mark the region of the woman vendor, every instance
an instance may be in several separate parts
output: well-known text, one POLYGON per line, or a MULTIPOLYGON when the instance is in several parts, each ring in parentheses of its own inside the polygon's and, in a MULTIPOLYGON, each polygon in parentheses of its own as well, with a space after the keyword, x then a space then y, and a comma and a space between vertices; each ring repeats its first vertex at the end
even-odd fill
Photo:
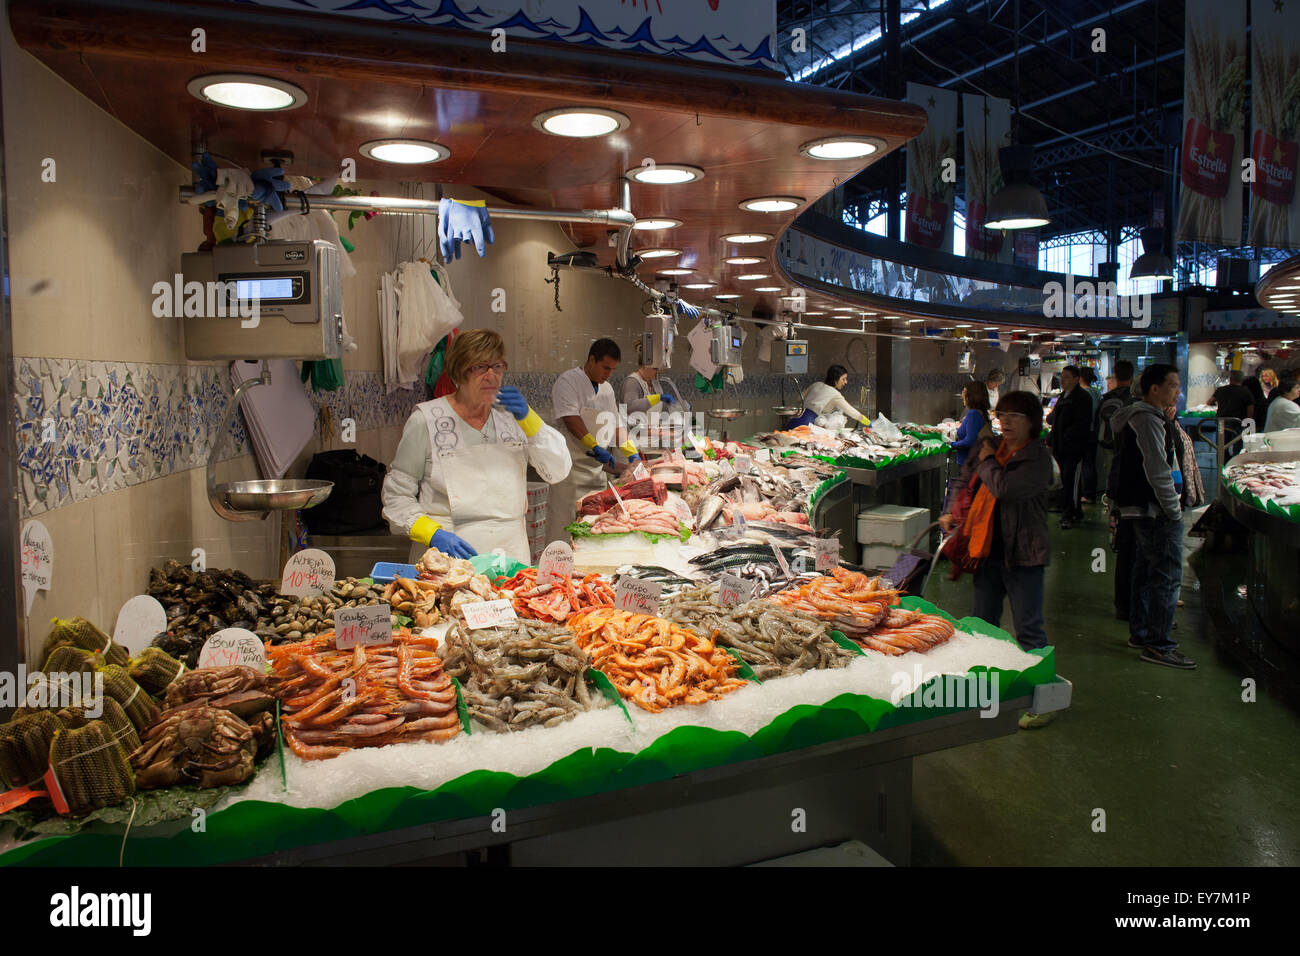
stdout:
MULTIPOLYGON (((664 391, 664 384, 659 378, 659 368, 643 364, 624 380, 621 393, 622 401, 628 413, 643 413, 661 402, 666 407, 673 404, 676 399, 674 395, 664 391)), ((636 348, 639 356, 642 349, 639 342, 636 348)))
POLYGON ((848 403, 840 392, 848 380, 847 370, 841 365, 830 365, 823 382, 814 383, 805 390, 802 396, 805 408, 803 413, 789 421, 787 429, 809 424, 832 428, 843 427, 848 421, 859 422, 865 426, 869 425, 868 418, 848 403), (841 417, 840 424, 832 417, 838 413, 841 417))
POLYGON ((542 421, 516 389, 502 384, 507 367, 502 337, 495 331, 479 329, 455 335, 448 347, 443 368, 458 389, 452 394, 419 404, 407 421, 382 490, 383 513, 393 532, 410 538, 413 563, 430 546, 461 559, 500 548, 511 558, 529 563, 530 553, 525 524, 527 466, 531 464, 545 482, 561 482, 570 472, 571 460, 562 435, 542 421))

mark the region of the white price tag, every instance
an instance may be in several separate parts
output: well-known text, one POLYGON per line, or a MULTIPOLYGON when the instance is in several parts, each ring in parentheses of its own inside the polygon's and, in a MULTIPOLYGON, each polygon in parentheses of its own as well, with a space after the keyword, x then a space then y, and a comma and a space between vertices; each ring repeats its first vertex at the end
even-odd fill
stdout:
POLYGON ((509 624, 517 621, 517 616, 511 601, 506 599, 461 604, 460 609, 464 616, 467 628, 471 630, 481 629, 509 624))
POLYGON ((692 524, 694 517, 688 505, 680 498, 674 498, 673 503, 673 508, 679 519, 681 521, 689 526, 692 524))
POLYGON ((217 632, 207 639, 199 655, 198 664, 199 668, 244 665, 252 667, 260 671, 265 669, 265 649, 261 639, 255 634, 243 628, 227 628, 217 632))
POLYGON ((728 607, 745 603, 752 598, 755 587, 755 581, 747 580, 725 572, 719 579, 719 589, 717 597, 717 604, 728 607))
POLYGON ((753 456, 755 461, 766 462, 770 462, 772 459, 772 453, 770 447, 757 450, 753 456))
POLYGON ((149 595, 136 595, 124 603, 117 616, 113 634, 113 642, 122 646, 133 656, 148 647, 156 636, 167 629, 166 611, 158 600, 149 595))
POLYGON ((741 474, 746 474, 750 472, 751 468, 751 457, 748 455, 735 455, 734 464, 735 470, 741 474))
POLYGON ((774 553, 779 566, 786 577, 791 577, 791 570, 788 562, 778 546, 774 542, 770 546, 774 553))
POLYGON ((36 590, 50 590, 54 554, 50 535, 43 523, 37 520, 33 520, 26 523, 23 527, 21 538, 21 575, 25 598, 25 614, 29 615, 36 590))
POLYGON ((379 645, 393 643, 391 616, 393 610, 386 602, 378 605, 351 608, 343 607, 336 609, 334 617, 335 627, 335 643, 337 649, 348 650, 358 644, 367 645, 379 645))
POLYGON ((660 583, 632 578, 625 575, 618 580, 615 591, 615 607, 621 610, 640 614, 653 615, 657 614, 660 595, 663 587, 660 583))
POLYGON ((815 543, 815 570, 819 572, 827 572, 838 566, 840 554, 840 545, 838 539, 832 538, 818 538, 815 543))
POLYGON ((613 495, 617 503, 618 508, 622 514, 627 515, 628 513, 621 497, 612 483, 606 482, 613 495))
POLYGON ((284 566, 280 591, 284 595, 300 597, 314 597, 324 594, 332 588, 336 579, 335 565, 332 557, 322 550, 313 548, 300 551, 291 556, 284 566))
POLYGON ((705 449, 705 447, 700 438, 693 432, 688 432, 687 437, 696 451, 703 456, 705 449))
POLYGON ((643 461, 636 465, 632 472, 632 478, 635 480, 641 480, 649 478, 650 474, 643 461))
POLYGON ((538 566, 538 584, 562 581, 565 577, 572 577, 574 570, 574 556, 572 548, 566 541, 554 541, 548 545, 541 555, 538 566))

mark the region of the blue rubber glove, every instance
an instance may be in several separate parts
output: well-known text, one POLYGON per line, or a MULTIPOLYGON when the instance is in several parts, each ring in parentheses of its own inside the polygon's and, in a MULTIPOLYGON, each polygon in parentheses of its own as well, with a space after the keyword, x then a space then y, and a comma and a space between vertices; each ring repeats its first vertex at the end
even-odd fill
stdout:
POLYGON ((634 466, 640 463, 642 459, 640 455, 633 455, 628 458, 627 462, 629 466, 634 466))
POLYGON ((672 405, 675 401, 673 396, 665 393, 660 393, 660 402, 664 405, 672 405))
POLYGON ((460 246, 463 241, 473 241, 479 257, 485 257, 485 244, 495 243, 489 215, 485 206, 470 206, 445 198, 439 201, 438 222, 438 236, 444 260, 460 259, 460 246))
POLYGON ((612 466, 614 463, 614 458, 611 452, 602 446, 598 445, 587 453, 602 464, 612 466))
POLYGON ((495 401, 508 410, 517 420, 521 421, 528 416, 529 406, 523 395, 515 388, 510 386, 503 386, 499 390, 495 401))
POLYGON ((216 188, 216 179, 218 168, 210 154, 203 152, 200 162, 191 164, 196 180, 194 187, 196 193, 214 192, 216 188))
POLYGON ((458 536, 444 529, 440 529, 434 532, 430 541, 430 546, 436 548, 445 554, 458 558, 467 559, 477 554, 474 548, 458 536))
POLYGON ((283 179, 283 169, 278 167, 267 167, 253 172, 249 175, 254 184, 254 191, 252 199, 277 211, 282 211, 284 207, 279 194, 290 190, 290 184, 283 179))

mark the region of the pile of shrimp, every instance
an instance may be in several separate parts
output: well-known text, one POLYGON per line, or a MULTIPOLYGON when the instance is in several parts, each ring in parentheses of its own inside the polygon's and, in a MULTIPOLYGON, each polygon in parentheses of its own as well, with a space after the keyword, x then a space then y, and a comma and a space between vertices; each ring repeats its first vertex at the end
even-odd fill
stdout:
POLYGON ((524 568, 511 578, 497 578, 494 585, 500 590, 509 592, 517 615, 525 618, 562 623, 574 612, 597 607, 613 607, 615 595, 614 589, 597 573, 588 574, 576 582, 569 574, 551 583, 538 583, 536 568, 524 568))
POLYGON ((598 608, 573 614, 566 625, 575 633, 575 643, 587 652, 593 667, 605 673, 621 695, 646 711, 657 713, 670 706, 711 702, 746 685, 745 680, 737 676, 738 664, 726 651, 690 630, 660 618, 607 608, 598 608))
POLYGON ((286 745, 302 759, 334 758, 352 749, 412 741, 445 741, 460 733, 455 689, 436 651, 438 639, 421 637, 404 628, 393 631, 393 644, 336 650, 333 629, 308 640, 266 648, 274 675, 283 679, 275 691, 282 705, 282 728, 286 745))
POLYGON ((898 656, 910 651, 925 652, 948 641, 955 632, 955 626, 942 616, 896 607, 890 609, 878 629, 864 636, 854 638, 862 647, 872 649, 893 656, 898 656))
POLYGON ((884 619, 889 609, 898 604, 901 591, 881 588, 881 577, 869 578, 864 574, 837 567, 832 569, 831 576, 822 576, 787 590, 768 595, 766 599, 788 609, 807 612, 831 624, 834 629, 861 643, 861 638, 875 629, 884 619))

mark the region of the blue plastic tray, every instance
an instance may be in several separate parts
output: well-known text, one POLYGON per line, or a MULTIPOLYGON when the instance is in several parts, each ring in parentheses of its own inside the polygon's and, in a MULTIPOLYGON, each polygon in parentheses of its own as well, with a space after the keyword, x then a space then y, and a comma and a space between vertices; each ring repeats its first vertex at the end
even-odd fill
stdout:
POLYGON ((415 565, 390 562, 378 562, 373 566, 370 576, 376 583, 390 583, 398 576, 413 579, 419 577, 415 565))

